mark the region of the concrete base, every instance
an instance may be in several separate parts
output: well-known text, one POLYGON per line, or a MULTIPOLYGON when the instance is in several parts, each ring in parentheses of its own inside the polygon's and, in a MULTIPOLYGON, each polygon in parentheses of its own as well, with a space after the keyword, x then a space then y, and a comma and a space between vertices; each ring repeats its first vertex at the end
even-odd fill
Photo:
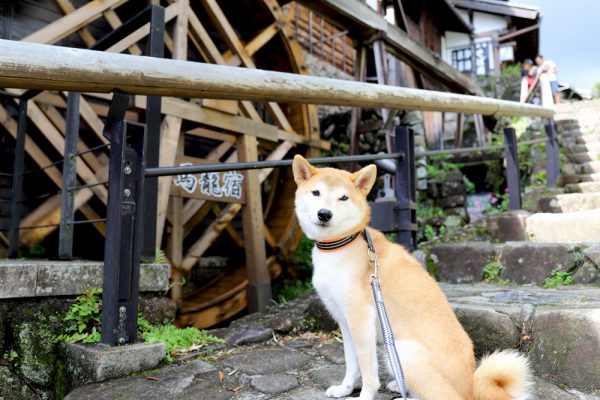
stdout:
POLYGON ((563 194, 554 196, 544 197, 539 200, 539 210, 546 213, 563 213, 599 209, 600 207, 600 193, 573 193, 569 194, 563 194))
POLYGON ((163 343, 143 344, 136 344, 113 347, 101 344, 68 343, 64 345, 63 350, 65 361, 65 371, 72 388, 91 383, 101 382, 110 379, 116 379, 155 368, 163 359, 166 353, 166 347, 163 343))
POLYGON ((526 223, 528 236, 530 241, 550 243, 574 243, 597 242, 600 237, 600 210, 589 210, 562 214, 544 213, 539 213, 527 218, 526 223))
MULTIPOLYGON (((103 262, 77 261, 14 260, 0 260, 0 267, 0 293, 0 299, 31 297, 62 296, 76 295, 83 294, 85 289, 102 288, 103 278, 103 262)), ((140 292, 156 292, 167 291, 169 286, 169 266, 164 264, 142 264, 140 268, 140 292)))

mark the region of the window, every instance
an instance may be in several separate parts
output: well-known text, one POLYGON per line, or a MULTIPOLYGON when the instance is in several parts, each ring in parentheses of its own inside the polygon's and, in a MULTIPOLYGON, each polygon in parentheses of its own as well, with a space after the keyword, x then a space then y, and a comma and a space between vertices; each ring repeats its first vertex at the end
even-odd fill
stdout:
POLYGON ((461 72, 472 72, 472 51, 470 47, 459 49, 452 51, 452 66, 456 69, 461 72))
MULTIPOLYGON (((475 43, 475 68, 477 75, 487 75, 492 67, 490 53, 491 47, 491 43, 486 41, 487 42, 481 42, 475 43)), ((452 50, 451 57, 452 66, 459 71, 465 73, 469 73, 473 71, 472 58, 472 49, 469 45, 469 47, 460 48, 452 50)))

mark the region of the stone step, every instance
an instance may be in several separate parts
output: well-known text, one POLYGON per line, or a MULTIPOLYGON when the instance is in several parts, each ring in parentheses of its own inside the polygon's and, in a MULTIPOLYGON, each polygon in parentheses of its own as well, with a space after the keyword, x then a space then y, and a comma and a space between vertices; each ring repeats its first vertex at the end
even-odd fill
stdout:
POLYGON ((570 175, 575 174, 579 175, 580 174, 585 174, 600 173, 600 161, 596 160, 597 161, 592 161, 577 163, 568 163, 563 165, 562 169, 564 173, 570 175))
POLYGON ((581 179, 581 182, 591 182, 600 181, 600 173, 596 173, 592 174, 587 174, 579 175, 581 179))
POLYGON ((538 202, 538 208, 541 212, 548 213, 566 213, 587 210, 600 209, 600 192, 598 193, 580 193, 562 194, 540 198, 538 202))
MULTIPOLYGON (((442 285, 460 321, 470 335, 478 354, 490 352, 498 348, 512 348, 516 346, 527 353, 535 373, 551 380, 560 386, 598 394, 600 383, 597 376, 600 366, 600 287, 572 287, 566 286, 555 289, 544 289, 530 286, 460 285, 442 285)), ((556 397, 547 393, 542 394, 538 392, 539 399, 598 399, 594 394, 587 395, 570 390, 574 394, 571 398, 566 393, 556 397)))
POLYGON ((566 134, 561 134, 559 137, 562 143, 573 144, 582 144, 595 143, 600 142, 600 135, 596 134, 585 134, 578 132, 580 133, 575 133, 564 135, 566 134))
POLYGON ((596 181, 587 181, 589 182, 584 182, 565 185, 565 193, 585 193, 600 192, 600 182, 596 181))
POLYGON ((483 242, 459 242, 455 243, 435 244, 426 247, 424 251, 427 255, 426 262, 429 268, 434 270, 436 276, 441 282, 456 283, 476 283, 484 280, 484 268, 497 267, 495 278, 506 280, 510 283, 523 284, 543 284, 545 280, 551 276, 553 270, 572 271, 574 279, 578 282, 589 284, 600 282, 600 269, 597 244, 576 244, 517 242, 495 243, 483 242))
POLYGON ((593 142, 585 144, 565 144, 564 149, 565 147, 565 151, 573 153, 587 152, 591 151, 592 152, 600 152, 600 141, 596 142, 593 142))
POLYGON ((593 151, 586 151, 582 152, 577 152, 575 153, 571 152, 567 152, 567 157, 571 162, 576 163, 584 163, 594 161, 599 161, 600 159, 600 153, 593 151))
POLYGON ((600 241, 600 209, 589 210, 557 214, 553 213, 537 213, 532 215, 526 219, 526 230, 529 240, 533 242, 547 243, 579 243, 600 241))

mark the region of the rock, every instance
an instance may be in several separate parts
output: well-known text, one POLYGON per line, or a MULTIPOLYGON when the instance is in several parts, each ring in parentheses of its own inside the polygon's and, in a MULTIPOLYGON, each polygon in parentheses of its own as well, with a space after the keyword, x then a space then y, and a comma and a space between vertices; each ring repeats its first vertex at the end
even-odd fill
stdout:
POLYGON ((110 379, 119 378, 133 373, 137 373, 155 368, 163 359, 166 353, 166 347, 163 343, 141 344, 134 344, 112 347, 101 344, 66 343, 63 347, 63 351, 65 362, 65 371, 73 388, 90 383, 100 382, 110 379))
POLYGON ((563 194, 539 199, 539 208, 541 212, 550 213, 563 213, 580 211, 597 209, 600 208, 600 193, 572 193, 570 194, 563 194))
POLYGON ((447 172, 444 180, 441 185, 441 197, 458 196, 464 196, 466 192, 465 193, 465 189, 462 175, 461 173, 459 178, 455 180, 451 180, 447 177, 456 171, 447 172))
POLYGON ((458 319, 473 341, 475 353, 479 357, 487 353, 490 353, 497 349, 509 349, 516 348, 520 339, 520 335, 514 322, 506 315, 489 308, 467 305, 455 305, 454 309, 458 319))
POLYGON ((448 215, 444 220, 444 225, 448 228, 452 229, 453 228, 457 228, 464 224, 464 220, 460 216, 454 215, 448 215))
POLYGON ((313 319, 316 326, 313 328, 327 332, 333 331, 338 329, 338 325, 329 312, 325 307, 321 300, 316 295, 310 303, 307 312, 307 316, 313 319))
POLYGON ((528 212, 523 210, 519 210, 515 211, 510 211, 485 218, 488 232, 493 239, 501 242, 514 241, 527 241, 527 236, 525 222, 526 218, 532 215, 528 212))
POLYGON ((339 366, 327 366, 311 371, 309 375, 311 381, 315 383, 319 388, 326 389, 333 385, 338 385, 341 383, 344 376, 344 368, 340 368, 339 366))
POLYGON ((460 206, 464 206, 466 203, 466 195, 462 194, 463 195, 456 195, 445 197, 440 198, 439 201, 440 206, 444 208, 454 208, 460 206))
POLYGON ((596 244, 589 247, 583 250, 583 254, 591 260, 596 266, 600 268, 600 244, 596 244))
MULTIPOLYGON (((54 353, 55 345, 53 342, 55 329, 50 328, 53 324, 46 318, 43 318, 39 321, 23 323, 18 328, 18 334, 16 338, 16 350, 19 356, 19 370, 23 377, 33 384, 43 387, 48 387, 52 385, 53 372, 55 365, 56 357, 54 353)), ((55 326, 59 321, 55 318, 53 322, 55 326)))
POLYGON ((579 400, 580 398, 565 391, 547 381, 540 379, 536 379, 536 395, 533 400, 579 400))
POLYGON ((283 374, 279 374, 275 375, 256 376, 251 379, 251 386, 258 391, 269 394, 277 394, 285 392, 295 388, 299 386, 298 380, 294 376, 283 374))
POLYGON ((495 251, 494 246, 486 242, 465 242, 461 243, 452 243, 435 245, 430 248, 430 255, 437 257, 437 270, 440 280, 447 282, 457 283, 481 281, 483 276, 483 268, 487 263, 495 258, 495 251))
POLYGON ((556 269, 567 271, 573 266, 573 260, 571 254, 572 247, 567 245, 544 243, 518 242, 508 242, 502 246, 500 261, 503 265, 502 278, 521 284, 528 283, 543 283, 545 279, 550 276, 552 270, 556 269))
POLYGON ((237 370, 246 374, 253 375, 268 375, 290 370, 308 368, 311 358, 301 352, 284 349, 273 349, 271 350, 259 350, 249 353, 243 353, 225 356, 220 359, 220 362, 223 366, 228 367, 232 370, 237 370))
POLYGON ((13 400, 27 400, 34 399, 38 397, 20 377, 12 372, 8 367, 0 365, 0 399, 13 400))
POLYGON ((582 390, 600 390, 600 380, 598 380, 598 371, 600 371, 600 319, 598 315, 598 309, 565 309, 563 310, 546 310, 538 311, 534 319, 533 331, 535 335, 534 347, 531 353, 532 364, 537 374, 551 378, 560 384, 582 390))
POLYGON ((0 264, 0 282, 4 282, 0 287, 0 299, 23 297, 34 297, 36 293, 37 277, 37 267, 31 264, 25 263, 19 260, 3 260, 0 264))
POLYGON ((585 263, 574 272, 573 277, 573 283, 578 284, 590 284, 598 282, 600 279, 600 272, 594 264, 590 263, 585 263))
POLYGON ((526 223, 528 236, 531 241, 553 243, 582 243, 596 241, 600 238, 600 209, 594 210, 574 212, 558 214, 542 213, 535 214, 526 219, 526 223))
POLYGON ((339 365, 345 364, 343 345, 340 343, 329 343, 327 344, 323 344, 317 348, 320 355, 321 355, 326 359, 331 362, 335 364, 341 364, 339 365))
POLYGON ((416 250, 412 252, 412 256, 419 261, 422 266, 426 269, 427 269, 427 255, 424 251, 420 250, 416 250))
POLYGON ((239 331, 235 331, 225 338, 226 342, 232 345, 242 345, 252 343, 259 343, 268 340, 272 338, 274 333, 273 329, 269 328, 252 328, 239 331))
POLYGON ((200 398, 214 400, 226 400, 232 398, 234 393, 221 386, 217 368, 207 363, 197 360, 186 364, 170 366, 159 371, 140 376, 130 377, 84 386, 74 390, 66 396, 64 400, 103 400, 126 399, 161 400, 165 399, 195 400, 200 398))
POLYGON ((165 297, 156 297, 144 296, 140 298, 139 307, 144 318, 154 325, 163 325, 172 323, 174 321, 177 310, 177 306, 169 299, 165 297))
POLYGON ((585 182, 573 184, 569 184, 565 185, 565 192, 570 193, 585 193, 600 192, 600 182, 596 181, 591 182, 585 182))

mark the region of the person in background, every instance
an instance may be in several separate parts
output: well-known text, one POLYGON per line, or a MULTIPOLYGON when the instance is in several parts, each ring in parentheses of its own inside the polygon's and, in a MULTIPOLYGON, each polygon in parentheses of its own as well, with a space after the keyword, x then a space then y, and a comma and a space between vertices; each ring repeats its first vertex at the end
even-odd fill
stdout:
POLYGON ((529 59, 525 59, 522 63, 522 68, 521 75, 522 79, 523 77, 527 78, 528 89, 529 87, 530 89, 532 85, 535 80, 536 70, 531 59, 527 58, 529 59))
POLYGON ((560 101, 560 97, 558 91, 559 84, 558 86, 557 74, 558 70, 556 65, 553 61, 549 60, 545 60, 542 55, 536 55, 535 62, 538 67, 536 72, 537 76, 544 72, 546 72, 548 76, 555 104, 558 104, 560 101))

